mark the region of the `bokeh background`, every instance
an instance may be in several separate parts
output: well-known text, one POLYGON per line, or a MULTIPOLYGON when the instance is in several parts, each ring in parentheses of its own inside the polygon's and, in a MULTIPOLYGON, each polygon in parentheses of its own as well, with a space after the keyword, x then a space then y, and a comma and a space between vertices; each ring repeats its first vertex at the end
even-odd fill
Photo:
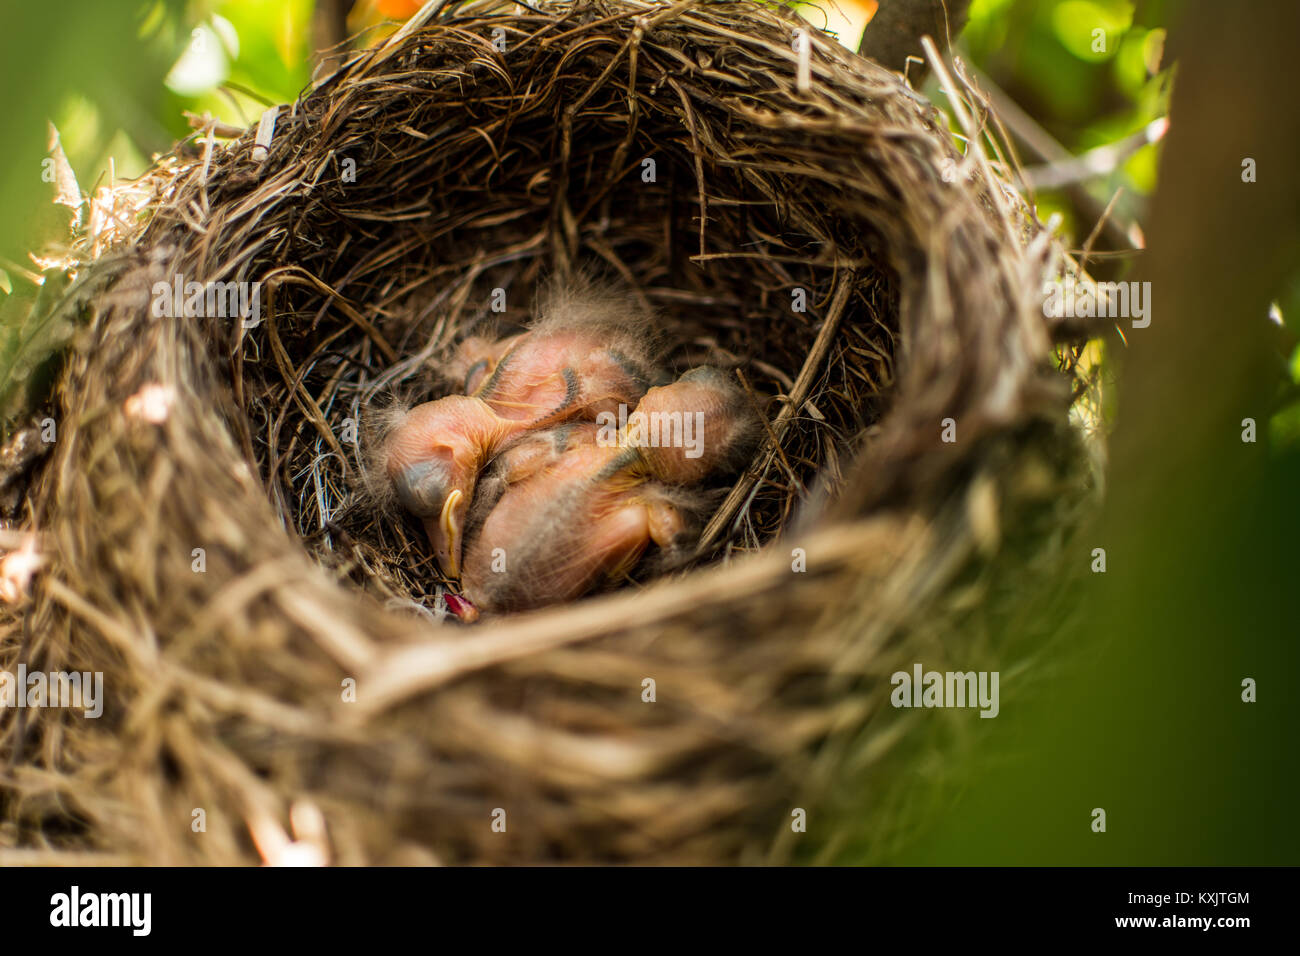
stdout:
MULTIPOLYGON (((1090 563, 1092 546, 1108 548, 1108 571, 1070 582, 1029 674, 1003 673, 1000 717, 974 721, 957 747, 947 728, 919 734, 886 770, 909 777, 884 806, 862 805, 863 835, 835 854, 842 862, 913 864, 1119 863, 1294 863, 1300 860, 1300 827, 1295 823, 1297 703, 1296 542, 1300 540, 1300 355, 1289 327, 1300 314, 1300 260, 1291 234, 1247 233, 1263 260, 1283 262, 1237 280, 1228 256, 1204 295, 1223 295, 1222 356, 1211 339, 1180 353, 1177 314, 1169 310, 1196 275, 1155 286, 1155 321, 1167 330, 1127 371, 1170 367, 1127 408, 1120 373, 1129 346, 1119 336, 1091 345, 1082 360, 1099 368, 1107 416, 1092 427, 1121 429, 1105 508, 1078 558, 1090 563), (1247 386, 1227 372, 1236 343, 1253 343, 1256 367, 1247 386), (1259 441, 1244 443, 1234 421, 1255 417, 1259 441), (1257 681, 1257 702, 1242 702, 1244 678, 1257 681), (1094 807, 1106 809, 1106 833, 1092 831, 1094 807)), ((267 105, 292 101, 331 60, 320 49, 356 35, 365 43, 381 37, 421 4, 407 0, 63 0, 59 4, 6 3, 0 41, 3 99, 0 111, 0 373, 22 338, 13 318, 37 291, 44 255, 54 255, 69 212, 51 205, 54 186, 42 179, 52 123, 83 195, 133 176, 211 119, 237 128, 254 125, 267 105)), ((1175 112, 1167 142, 1161 124, 1187 68, 1169 47, 1191 5, 1161 0, 975 0, 955 49, 999 109, 1042 220, 1057 214, 1068 248, 1088 248, 1088 267, 1098 279, 1143 278, 1142 251, 1159 235, 1207 228, 1193 206, 1161 214, 1156 198, 1180 122, 1195 126, 1208 171, 1206 204, 1240 186, 1231 173, 1252 150, 1251 132, 1294 121, 1290 90, 1205 105, 1204 123, 1175 112)), ((855 49, 874 2, 792 4, 855 49)), ((1224 6, 1221 25, 1227 77, 1200 79, 1230 87, 1233 68, 1256 71, 1241 12, 1224 6)), ((1272 188, 1264 177, 1295 176, 1295 152, 1286 166, 1262 167, 1256 196, 1272 188)), ((946 102, 933 77, 916 82, 941 107, 946 102)), ((1281 79, 1259 76, 1264 92, 1281 79)), ((1291 64, 1265 60, 1285 76, 1291 64)))

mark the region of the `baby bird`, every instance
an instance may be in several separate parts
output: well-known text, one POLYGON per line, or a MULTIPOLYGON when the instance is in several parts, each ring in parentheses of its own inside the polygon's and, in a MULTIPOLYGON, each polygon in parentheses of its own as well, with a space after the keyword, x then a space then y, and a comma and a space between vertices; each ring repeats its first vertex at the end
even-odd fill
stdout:
POLYGON ((444 371, 446 378, 466 395, 473 395, 488 376, 492 374, 502 357, 523 339, 527 332, 496 340, 481 336, 469 336, 460 343, 444 371))
POLYGON ((505 418, 530 421, 535 428, 577 418, 592 419, 601 412, 636 403, 652 385, 659 384, 660 375, 653 365, 658 351, 651 316, 629 296, 581 276, 567 285, 552 279, 539 296, 538 317, 527 332, 491 347, 477 346, 478 359, 465 378, 467 386, 505 418))
POLYGON ((687 371, 673 383, 649 389, 626 422, 624 444, 637 449, 649 473, 663 482, 674 484, 694 484, 710 476, 731 473, 750 456, 759 436, 760 422, 745 396, 728 375, 714 368, 705 366, 687 371))
POLYGON ((616 577, 634 567, 651 541, 666 551, 676 550, 687 536, 693 511, 699 509, 695 497, 681 489, 670 489, 651 481, 636 450, 597 442, 597 426, 582 422, 530 435, 502 453, 484 483, 470 520, 463 578, 464 593, 475 611, 520 611, 577 598, 605 579, 616 577))
POLYGON ((541 288, 536 308, 537 316, 526 332, 495 341, 482 336, 470 336, 460 344, 444 372, 466 394, 482 397, 505 417, 541 420, 558 415, 566 419, 565 408, 615 407, 619 401, 634 403, 650 385, 661 383, 658 371, 652 366, 658 351, 652 316, 628 294, 581 273, 567 281, 555 276, 541 288))
POLYGON ((722 373, 707 368, 690 371, 672 384, 649 389, 622 429, 612 427, 609 412, 599 416, 603 424, 572 424, 524 436, 505 448, 483 480, 468 523, 463 588, 475 611, 518 611, 579 597, 601 582, 627 572, 639 561, 651 541, 668 555, 682 548, 696 524, 706 497, 679 486, 732 470, 751 446, 759 424, 738 389, 722 373))
POLYGON ((481 467, 513 437, 526 430, 527 424, 501 418, 480 398, 455 395, 413 407, 388 434, 383 449, 384 467, 402 506, 421 519, 442 572, 453 578, 459 576, 462 546, 461 531, 481 467))
POLYGON ((385 469, 403 506, 422 519, 441 568, 448 577, 459 577, 464 517, 475 490, 478 474, 505 444, 523 432, 577 419, 591 419, 602 411, 637 401, 657 378, 653 368, 649 316, 635 309, 627 298, 582 279, 568 287, 552 281, 540 299, 540 317, 528 332, 495 342, 475 336, 463 341, 447 371, 460 378, 469 395, 449 397, 414 407, 389 434, 385 443, 385 469))

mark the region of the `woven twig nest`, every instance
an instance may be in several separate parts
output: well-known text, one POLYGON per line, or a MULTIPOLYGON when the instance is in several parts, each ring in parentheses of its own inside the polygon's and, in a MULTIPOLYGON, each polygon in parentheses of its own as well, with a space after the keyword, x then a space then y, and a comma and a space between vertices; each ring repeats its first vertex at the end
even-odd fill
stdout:
POLYGON ((1006 596, 1050 565, 1088 471, 1067 417, 1071 392, 1038 303, 1051 245, 986 162, 961 156, 937 111, 892 74, 839 48, 792 15, 754 4, 599 1, 496 14, 485 5, 432 4, 388 43, 359 55, 263 127, 223 146, 201 135, 150 173, 142 224, 97 257, 64 305, 87 318, 56 391, 57 441, 30 488, 28 518, 49 558, 2 646, 8 669, 104 672, 104 715, 54 709, 0 712, 15 763, 4 779, 1 844, 161 864, 257 862, 297 827, 334 862, 767 861, 833 846, 834 781, 870 781, 909 725, 889 704, 890 674, 913 663, 1011 666, 1006 596), (464 626, 442 616, 428 547, 412 519, 368 507, 364 470, 368 417, 388 400, 435 397, 441 368, 459 339, 492 323, 525 321, 539 280, 598 265, 658 313, 675 370, 706 362, 738 372, 767 418, 766 441, 719 509, 692 564, 571 605, 464 626), (260 283, 260 323, 154 314, 155 287, 181 281, 260 283), (810 814, 807 834, 790 826, 800 808, 810 814), (804 77, 797 33, 810 37, 804 77))

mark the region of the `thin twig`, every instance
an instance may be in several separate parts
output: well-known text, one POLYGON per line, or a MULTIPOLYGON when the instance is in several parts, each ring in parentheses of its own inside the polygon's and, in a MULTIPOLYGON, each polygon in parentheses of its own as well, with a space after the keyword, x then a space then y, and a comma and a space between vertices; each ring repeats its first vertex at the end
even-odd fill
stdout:
POLYGON ((723 529, 727 527, 776 453, 775 444, 781 441, 788 426, 811 392, 813 383, 830 349, 852 291, 856 274, 850 270, 842 275, 818 334, 797 377, 787 401, 770 428, 772 437, 764 444, 755 460, 763 463, 747 471, 732 489, 701 535, 698 550, 703 551, 715 542, 723 529))

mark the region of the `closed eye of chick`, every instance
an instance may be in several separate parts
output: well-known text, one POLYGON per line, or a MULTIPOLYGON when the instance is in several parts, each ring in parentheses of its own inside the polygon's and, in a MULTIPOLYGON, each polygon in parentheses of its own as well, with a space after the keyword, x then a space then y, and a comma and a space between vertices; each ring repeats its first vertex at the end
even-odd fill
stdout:
POLYGON ((528 333, 522 333, 497 340, 479 336, 471 336, 462 341, 443 370, 444 377, 460 391, 468 396, 474 394, 495 369, 503 356, 516 346, 528 333))

